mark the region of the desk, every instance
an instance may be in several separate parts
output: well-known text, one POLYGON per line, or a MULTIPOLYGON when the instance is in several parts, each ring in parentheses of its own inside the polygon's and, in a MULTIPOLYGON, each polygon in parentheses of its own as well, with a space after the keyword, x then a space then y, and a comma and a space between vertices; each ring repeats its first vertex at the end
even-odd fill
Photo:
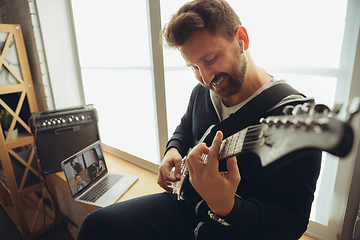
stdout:
MULTIPOLYGON (((158 186, 156 182, 157 174, 156 174, 138 166, 104 151, 104 155, 109 172, 113 172, 123 174, 135 175, 139 177, 139 178, 129 190, 123 195, 117 201, 123 201, 131 199, 137 197, 150 194, 163 192, 164 190, 158 186)), ((47 175, 47 178, 55 184, 55 185, 68 195, 71 196, 65 177, 64 172, 58 172, 47 175)), ((99 207, 94 206, 82 203, 78 203, 81 205, 87 210, 91 212, 99 208, 99 207)))

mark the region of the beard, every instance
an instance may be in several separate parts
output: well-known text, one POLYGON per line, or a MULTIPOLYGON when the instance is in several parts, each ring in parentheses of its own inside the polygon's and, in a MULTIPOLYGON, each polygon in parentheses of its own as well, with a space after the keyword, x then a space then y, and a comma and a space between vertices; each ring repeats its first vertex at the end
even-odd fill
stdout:
POLYGON ((227 98, 232 96, 236 94, 240 89, 244 83, 245 75, 247 68, 247 60, 245 56, 243 55, 239 61, 236 62, 239 63, 240 61, 240 64, 233 64, 230 69, 230 73, 229 74, 224 72, 217 74, 216 74, 214 78, 210 84, 203 84, 203 86, 213 91, 214 91, 215 95, 221 99, 227 98), (221 78, 224 78, 227 82, 223 87, 218 89, 213 86, 213 82, 214 83, 218 82, 221 78))

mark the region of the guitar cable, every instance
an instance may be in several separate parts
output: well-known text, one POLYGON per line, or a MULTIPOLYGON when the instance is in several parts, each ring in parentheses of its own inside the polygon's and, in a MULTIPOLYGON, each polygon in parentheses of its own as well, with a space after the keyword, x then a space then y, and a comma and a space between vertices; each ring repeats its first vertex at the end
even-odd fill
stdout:
POLYGON ((43 181, 46 189, 52 199, 54 203, 54 213, 55 211, 54 220, 54 234, 52 238, 54 240, 56 235, 57 229, 57 204, 55 199, 51 192, 49 190, 46 180, 44 172, 43 172, 40 164, 40 160, 38 156, 37 148, 36 143, 37 137, 37 133, 39 125, 37 124, 36 124, 33 137, 34 139, 34 143, 35 157, 37 162, 37 166, 39 175, 39 185, 41 197, 43 198, 43 207, 44 215, 43 213, 44 232, 45 238, 48 239, 48 235, 46 233, 46 214, 45 197, 42 191, 41 182, 41 176, 43 177, 43 181))

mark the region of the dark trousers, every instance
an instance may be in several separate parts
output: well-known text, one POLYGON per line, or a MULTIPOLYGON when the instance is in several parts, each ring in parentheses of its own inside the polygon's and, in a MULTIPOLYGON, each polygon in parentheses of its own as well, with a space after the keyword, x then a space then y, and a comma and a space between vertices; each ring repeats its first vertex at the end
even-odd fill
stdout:
MULTIPOLYGON (((201 221, 195 213, 194 208, 183 204, 178 201, 175 194, 165 193, 160 193, 117 203, 95 211, 87 216, 79 231, 78 240, 105 239, 109 240, 114 239, 134 239, 138 240, 142 239, 173 240, 179 240, 194 239, 194 230, 201 221)), ((215 239, 219 234, 210 233, 204 224, 200 229, 199 235, 197 239, 215 239)))

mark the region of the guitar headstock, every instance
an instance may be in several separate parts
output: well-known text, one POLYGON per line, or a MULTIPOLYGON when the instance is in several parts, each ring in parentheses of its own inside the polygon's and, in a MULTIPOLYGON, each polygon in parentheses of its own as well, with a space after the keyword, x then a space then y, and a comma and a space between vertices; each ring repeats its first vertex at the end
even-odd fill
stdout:
POLYGON ((265 166, 279 159, 286 157, 296 156, 299 151, 308 151, 319 150, 328 152, 336 156, 343 157, 349 153, 352 147, 354 135, 353 131, 349 123, 353 115, 360 111, 360 99, 355 99, 346 121, 342 121, 337 117, 341 107, 336 106, 332 112, 326 105, 312 105, 307 103, 302 105, 292 106, 288 106, 283 110, 286 115, 278 116, 271 116, 260 120, 261 125, 258 137, 259 144, 253 147, 252 151, 259 155, 262 165, 265 166))

